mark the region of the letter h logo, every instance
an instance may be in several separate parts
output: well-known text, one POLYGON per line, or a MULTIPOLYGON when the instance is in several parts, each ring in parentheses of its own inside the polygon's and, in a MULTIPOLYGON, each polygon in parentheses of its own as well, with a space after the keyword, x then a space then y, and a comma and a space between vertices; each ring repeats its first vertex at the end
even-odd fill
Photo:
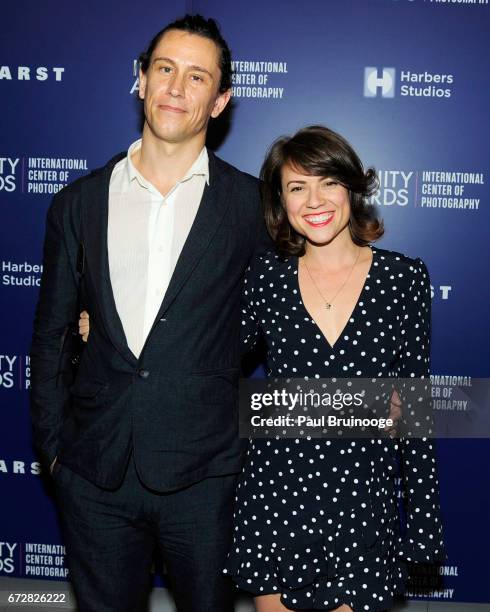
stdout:
POLYGON ((377 67, 365 67, 364 72, 364 97, 372 98, 377 96, 379 87, 381 90, 381 96, 385 98, 393 98, 395 95, 395 74, 396 72, 394 68, 383 68, 380 76, 377 67))

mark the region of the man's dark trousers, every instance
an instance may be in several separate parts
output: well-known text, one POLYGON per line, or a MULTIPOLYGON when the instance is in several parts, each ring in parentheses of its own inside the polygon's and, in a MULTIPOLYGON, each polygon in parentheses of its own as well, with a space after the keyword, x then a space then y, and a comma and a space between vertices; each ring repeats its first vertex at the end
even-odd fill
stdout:
POLYGON ((54 477, 69 570, 80 612, 145 612, 150 588, 150 572, 156 546, 160 550, 166 569, 166 574, 179 612, 231 612, 233 608, 233 586, 229 579, 221 574, 231 540, 231 527, 236 479, 235 475, 209 478, 181 490, 168 493, 157 493, 144 486, 137 474, 134 462, 131 457, 123 484, 116 490, 101 489, 62 465, 55 467, 54 477))

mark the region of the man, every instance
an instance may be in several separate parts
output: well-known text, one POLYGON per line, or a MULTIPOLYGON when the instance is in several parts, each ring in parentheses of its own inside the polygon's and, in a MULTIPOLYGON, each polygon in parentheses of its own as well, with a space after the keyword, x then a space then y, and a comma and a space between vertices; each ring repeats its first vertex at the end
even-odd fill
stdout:
POLYGON ((141 58, 139 97, 143 100, 145 117, 142 138, 103 167, 60 191, 48 210, 43 274, 32 345, 32 412, 35 440, 46 465, 50 465, 56 487, 70 573, 80 611, 144 611, 154 548, 160 548, 180 612, 229 612, 232 608, 231 586, 220 572, 230 543, 232 507, 236 477, 241 468, 243 446, 238 437, 237 392, 239 365, 239 302, 244 271, 264 236, 257 180, 228 165, 205 149, 206 126, 224 110, 231 96, 231 54, 214 21, 189 15, 159 31, 141 58), (66 326, 78 319, 79 290, 90 316, 90 336, 81 359, 68 410, 63 408, 67 390, 59 381, 59 349, 66 326))

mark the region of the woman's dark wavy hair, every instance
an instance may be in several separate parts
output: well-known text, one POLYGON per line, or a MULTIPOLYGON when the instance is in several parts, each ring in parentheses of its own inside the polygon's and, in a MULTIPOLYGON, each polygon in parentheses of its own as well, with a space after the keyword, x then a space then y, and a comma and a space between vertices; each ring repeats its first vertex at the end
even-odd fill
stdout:
POLYGON ((290 225, 282 200, 281 170, 287 164, 307 175, 328 177, 336 180, 348 190, 351 207, 349 229, 353 242, 360 246, 364 246, 380 238, 384 232, 383 222, 377 217, 375 206, 367 203, 367 198, 376 192, 379 183, 374 169, 364 170, 361 160, 346 140, 335 132, 323 126, 313 125, 300 130, 291 137, 282 137, 275 141, 268 152, 261 170, 264 210, 266 225, 274 241, 278 254, 284 257, 292 255, 301 256, 305 253, 306 239, 290 225))
POLYGON ((187 14, 182 18, 177 20, 169 24, 157 33, 150 42, 146 51, 142 52, 139 57, 140 66, 143 73, 146 73, 149 67, 152 55, 154 51, 164 34, 170 30, 178 30, 208 38, 214 42, 220 51, 220 62, 221 78, 219 88, 219 93, 223 93, 231 88, 232 84, 232 76, 231 53, 228 45, 221 34, 220 29, 217 23, 214 19, 206 19, 202 16, 198 14, 192 15, 187 14))

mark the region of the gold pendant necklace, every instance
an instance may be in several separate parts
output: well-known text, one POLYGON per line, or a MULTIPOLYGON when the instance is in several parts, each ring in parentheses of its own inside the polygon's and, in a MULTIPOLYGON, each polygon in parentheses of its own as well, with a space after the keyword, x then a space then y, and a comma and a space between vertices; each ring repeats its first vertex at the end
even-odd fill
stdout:
POLYGON ((350 269, 348 274, 345 280, 341 286, 335 294, 331 300, 326 300, 316 283, 309 269, 305 259, 303 259, 303 263, 312 282, 318 293, 324 302, 327 310, 331 309, 334 301, 347 283, 351 275, 353 270, 356 265, 360 255, 361 248, 359 246, 357 255, 353 264, 350 269))

